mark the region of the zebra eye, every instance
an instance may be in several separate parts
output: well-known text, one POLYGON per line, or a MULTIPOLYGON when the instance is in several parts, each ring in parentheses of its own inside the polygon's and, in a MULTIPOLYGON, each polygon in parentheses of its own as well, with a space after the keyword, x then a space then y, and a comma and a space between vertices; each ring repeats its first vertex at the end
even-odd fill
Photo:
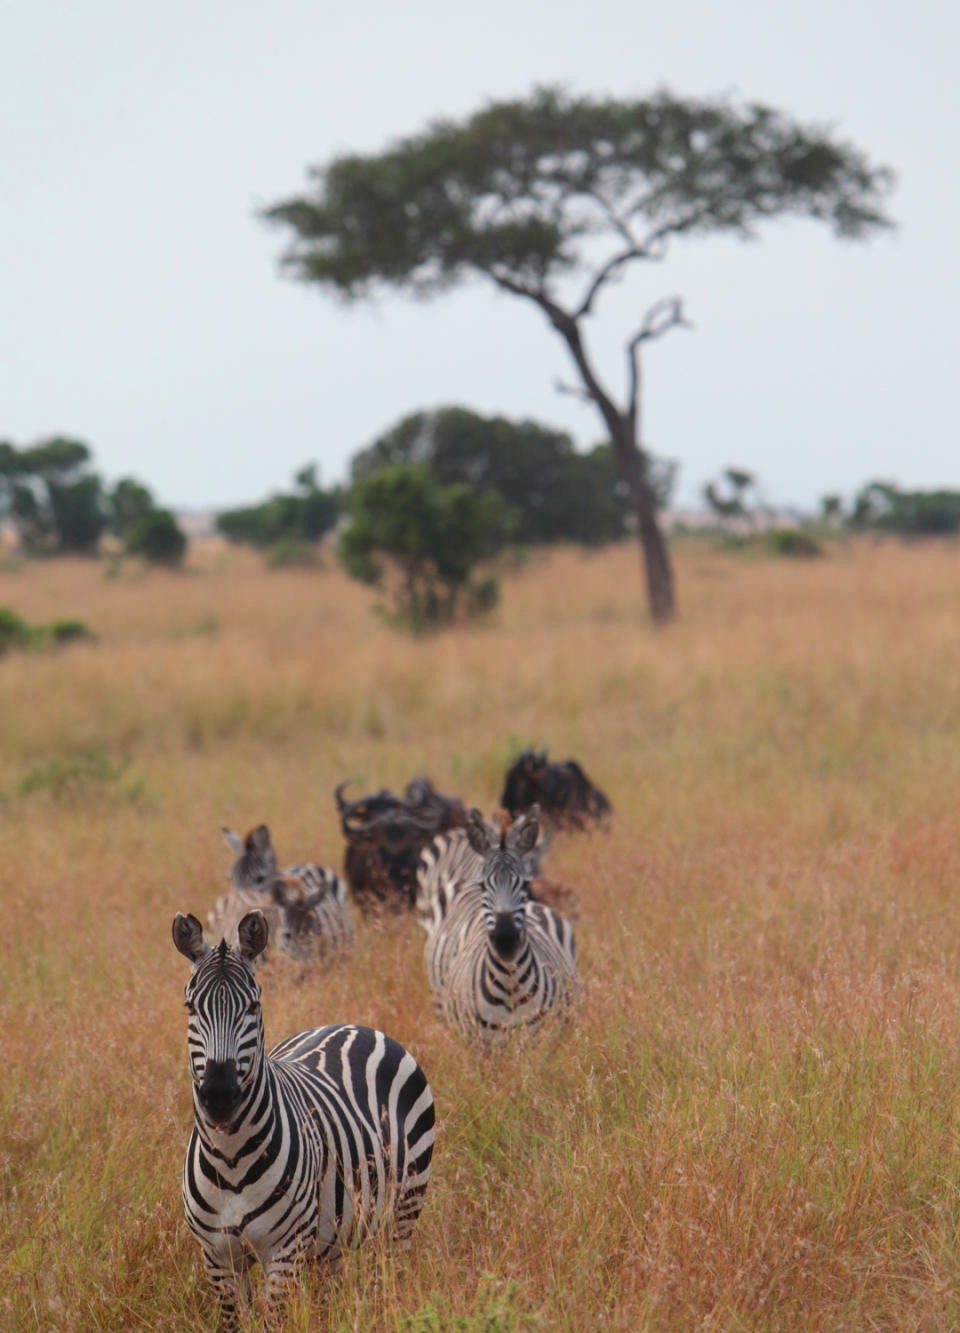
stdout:
POLYGON ((254 1014, 259 1012, 261 1008, 260 1001, 251 1001, 247 1008, 247 1014, 254 1014))
POLYGON ((185 1000, 185 1007, 189 1015, 195 1015, 196 1011, 194 1004, 189 1000, 185 1000))

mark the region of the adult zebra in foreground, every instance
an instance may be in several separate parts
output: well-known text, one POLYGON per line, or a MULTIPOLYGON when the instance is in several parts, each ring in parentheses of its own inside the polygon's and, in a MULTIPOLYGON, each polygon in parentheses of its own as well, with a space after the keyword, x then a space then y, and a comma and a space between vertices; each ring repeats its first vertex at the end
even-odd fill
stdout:
POLYGON ((236 949, 223 940, 211 949, 195 916, 178 913, 173 922, 173 943, 193 965, 185 991, 195 1119, 184 1166, 183 1197, 188 1224, 199 1242, 228 1327, 237 1328, 242 1305, 249 1299, 248 1267, 254 1256, 265 1268, 268 1317, 274 1314, 283 1290, 305 1260, 333 1258, 346 1244, 371 1235, 392 1216, 397 1239, 406 1242, 422 1208, 435 1136, 433 1097, 426 1078, 413 1057, 391 1038, 366 1026, 334 1025, 302 1032, 265 1053, 260 991, 253 970, 268 941, 268 925, 259 909, 239 921, 236 949))
POLYGON ((539 830, 536 807, 511 825, 505 817, 498 832, 493 832, 478 810, 470 810, 466 827, 469 846, 482 862, 474 881, 452 884, 445 896, 444 913, 434 920, 425 948, 428 973, 441 1016, 465 1033, 492 1044, 518 1029, 536 1031, 548 1014, 565 1012, 579 997, 582 988, 576 966, 573 930, 568 921, 547 905, 531 900, 529 856, 536 845, 539 830))

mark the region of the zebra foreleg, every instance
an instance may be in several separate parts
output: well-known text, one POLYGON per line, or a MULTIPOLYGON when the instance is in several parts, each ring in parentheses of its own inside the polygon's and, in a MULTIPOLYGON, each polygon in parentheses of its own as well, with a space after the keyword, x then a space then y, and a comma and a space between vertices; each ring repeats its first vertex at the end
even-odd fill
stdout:
POLYGON ((227 1267, 220 1263, 216 1258, 205 1253, 204 1258, 206 1269, 218 1300, 220 1316, 220 1326, 227 1333, 233 1333, 240 1328, 242 1315, 249 1306, 251 1298, 250 1282, 246 1262, 242 1262, 239 1267, 227 1267))
POLYGON ((267 1265, 264 1293, 264 1327, 272 1333, 278 1333, 282 1329, 281 1316, 284 1303, 290 1293, 302 1266, 302 1257, 299 1250, 296 1254, 283 1257, 276 1257, 267 1265))

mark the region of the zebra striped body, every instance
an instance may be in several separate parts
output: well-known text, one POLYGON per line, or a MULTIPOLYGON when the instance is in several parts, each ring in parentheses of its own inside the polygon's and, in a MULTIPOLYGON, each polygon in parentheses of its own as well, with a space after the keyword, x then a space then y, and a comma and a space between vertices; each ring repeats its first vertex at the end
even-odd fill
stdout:
POLYGON ((196 1119, 183 1170, 183 1198, 188 1223, 199 1242, 229 1326, 234 1326, 247 1291, 246 1270, 254 1257, 265 1269, 270 1310, 304 1261, 328 1258, 392 1220, 396 1237, 406 1242, 423 1206, 434 1139, 434 1106, 427 1080, 412 1056, 385 1034, 366 1027, 335 1025, 300 1033, 265 1053, 260 997, 252 966, 266 944, 268 927, 262 913, 250 912, 238 925, 236 950, 224 942, 210 950, 195 917, 176 916, 174 942, 194 966, 185 994, 189 1013, 188 1037, 196 1119))
POLYGON ((311 863, 300 863, 278 872, 275 854, 267 827, 262 824, 242 839, 224 827, 224 834, 237 859, 231 871, 231 890, 219 897, 207 917, 208 930, 214 939, 223 938, 235 944, 237 924, 247 912, 256 909, 263 911, 268 923, 271 942, 277 952, 300 959, 310 958, 315 952, 329 956, 349 951, 353 943, 353 929, 346 887, 343 881, 332 869, 311 863))
POLYGON ((425 951, 428 974, 440 1015, 463 1033, 493 1044, 517 1030, 536 1031, 548 1015, 565 1012, 579 997, 581 985, 576 966, 574 936, 570 923, 546 905, 531 900, 524 858, 534 847, 538 829, 535 813, 522 816, 510 831, 502 831, 498 844, 476 810, 471 812, 467 828, 473 850, 483 857, 479 882, 459 884, 427 940, 425 951))

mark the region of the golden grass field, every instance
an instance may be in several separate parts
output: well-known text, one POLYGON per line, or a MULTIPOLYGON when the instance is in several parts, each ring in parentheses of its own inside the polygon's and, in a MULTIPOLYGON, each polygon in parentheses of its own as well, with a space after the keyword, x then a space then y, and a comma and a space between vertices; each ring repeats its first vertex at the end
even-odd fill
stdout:
POLYGON ((585 1005, 576 1022, 528 1048, 481 1056, 441 1026, 431 1011, 419 931, 411 918, 361 924, 354 958, 301 976, 275 963, 261 969, 268 1044, 301 1028, 344 1019, 379 1025, 412 1049, 434 1086, 440 1126, 426 1208, 409 1254, 374 1246, 350 1256, 336 1277, 311 1281, 292 1300, 287 1328, 407 1333, 622 1330, 949 1330, 960 1323, 960 548, 853 543, 816 562, 742 558, 698 543, 676 551, 682 620, 664 633, 646 627, 636 550, 555 553, 508 577, 497 623, 415 642, 395 635, 370 614, 370 596, 337 573, 266 572, 255 555, 210 546, 193 551, 191 572, 105 575, 97 563, 50 561, 0 573, 0 600, 35 622, 78 615, 100 634, 99 644, 0 659, 0 890, 3 906, 0 982, 0 1326, 5 1330, 199 1330, 216 1324, 198 1247, 182 1221, 179 1172, 192 1118, 182 992, 189 970, 169 939, 175 910, 205 915, 231 863, 218 826, 269 823, 281 860, 342 860, 332 787, 353 775, 358 793, 428 772, 441 788, 492 809, 512 752, 534 741, 581 760, 615 805, 609 834, 557 838, 546 871, 578 888, 585 1005))

